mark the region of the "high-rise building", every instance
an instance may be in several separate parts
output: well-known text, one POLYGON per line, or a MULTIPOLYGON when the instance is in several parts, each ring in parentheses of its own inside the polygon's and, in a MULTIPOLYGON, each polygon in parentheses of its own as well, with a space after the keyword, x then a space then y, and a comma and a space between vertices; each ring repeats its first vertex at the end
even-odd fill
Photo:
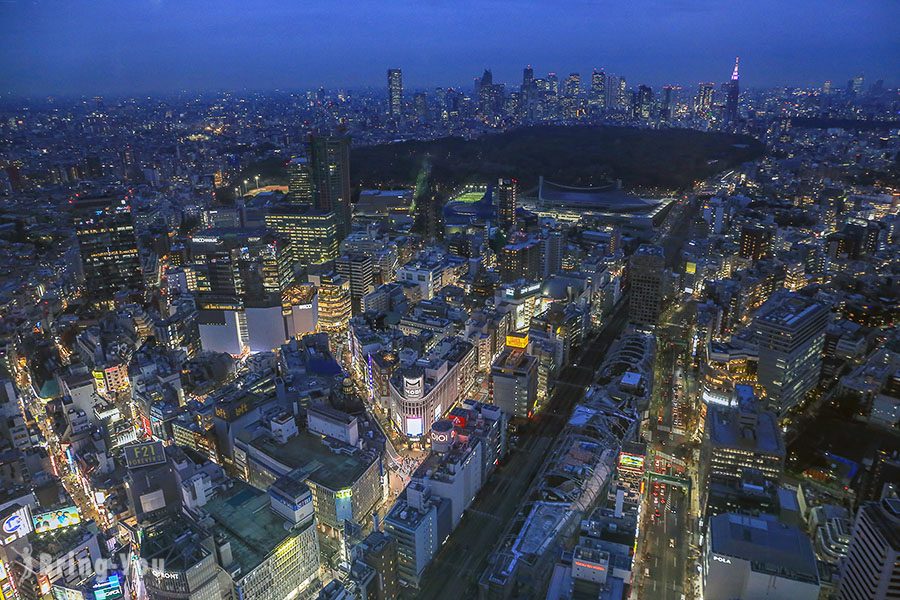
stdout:
POLYGON ((307 206, 283 205, 271 208, 265 218, 265 224, 267 228, 287 238, 290 242, 291 265, 295 270, 326 262, 334 259, 338 256, 337 226, 335 214, 331 212, 322 212, 307 206))
POLYGON ((288 199, 290 203, 312 206, 313 202, 313 185, 309 162, 306 157, 298 157, 291 160, 288 166, 288 199))
POLYGON ((501 281, 507 283, 522 279, 535 281, 541 279, 543 270, 542 251, 542 245, 539 239, 522 236, 516 236, 500 250, 500 271, 501 281))
POLYGON ((715 84, 713 83, 704 82, 698 85, 698 91, 694 105, 695 113, 705 117, 709 114, 713 106, 715 91, 715 84))
POLYGON ((318 293, 318 322, 319 330, 336 336, 346 333, 351 316, 351 300, 350 283, 347 279, 331 271, 309 275, 309 282, 316 286, 318 293))
POLYGON ((771 229, 765 227, 757 224, 746 224, 741 227, 739 255, 743 258, 751 260, 760 260, 770 255, 772 248, 773 233, 771 229))
POLYGON ((338 274, 349 281, 351 296, 351 311, 354 316, 362 312, 362 298, 374 290, 374 268, 372 258, 369 254, 352 253, 342 255, 335 260, 335 269, 338 274))
POLYGON ((559 230, 549 230, 544 239, 544 264, 543 275, 545 278, 559 273, 562 269, 562 266, 566 240, 564 232, 559 230))
POLYGON ((626 110, 628 105, 627 90, 627 82, 625 76, 620 76, 618 82, 618 87, 616 91, 616 104, 619 109, 626 110))
POLYGON ((580 73, 572 72, 566 79, 564 89, 564 95, 571 97, 578 96, 581 92, 581 80, 580 73))
POLYGON ((549 93, 553 96, 559 96, 559 80, 557 74, 554 72, 549 73, 547 78, 549 90, 548 89, 549 93))
POLYGON ((629 318, 631 322, 640 325, 655 327, 658 323, 663 304, 665 273, 665 257, 662 247, 646 244, 642 244, 631 257, 629 261, 627 277, 630 288, 629 311, 629 318))
POLYGON ((70 201, 70 205, 87 292, 93 298, 103 301, 110 301, 117 292, 142 289, 142 278, 139 256, 131 208, 126 197, 102 196, 79 196, 70 201))
POLYGON ((739 484, 745 477, 755 477, 775 485, 779 483, 784 469, 785 447, 775 414, 761 409, 751 387, 747 385, 738 385, 735 392, 736 406, 713 404, 708 405, 703 449, 704 459, 700 462, 706 470, 704 477, 707 486, 714 482, 728 482, 739 484))
POLYGON ((323 137, 315 136, 309 142, 309 153, 313 183, 314 208, 324 212, 331 212, 335 213, 337 236, 339 242, 349 234, 351 219, 350 196, 350 140, 346 137, 323 137))
POLYGON ((397 68, 387 70, 388 91, 389 101, 389 114, 396 119, 402 117, 402 96, 403 92, 402 75, 402 70, 397 68))
POLYGON ((650 119, 653 99, 652 89, 648 86, 644 85, 640 85, 634 94, 632 108, 632 117, 645 120, 650 119))
POLYGON ((859 600, 900 598, 900 500, 896 496, 885 498, 878 502, 866 502, 860 507, 853 528, 849 547, 846 559, 842 566, 842 573, 839 591, 839 600, 859 600))
POLYGON ((499 407, 511 418, 518 418, 525 419, 531 416, 537 397, 538 371, 538 359, 534 356, 527 354, 523 348, 507 347, 501 353, 491 367, 491 384, 493 403, 499 407))
POLYGON ((517 207, 518 183, 516 179, 500 179, 497 184, 498 208, 497 207, 498 219, 498 224, 502 229, 508 233, 516 231, 517 225, 517 207))
POLYGON ((726 98, 725 105, 724 120, 729 123, 737 122, 739 115, 739 67, 739 58, 736 58, 731 80, 725 85, 726 91, 726 98))
POLYGON ((672 93, 675 88, 670 85, 663 86, 663 95, 660 110, 660 118, 663 120, 669 120, 671 116, 672 93))
POLYGON ((755 316, 752 326, 759 346, 758 381, 765 391, 771 408, 781 414, 802 400, 805 395, 817 385, 822 365, 822 353, 826 328, 829 322, 829 309, 824 305, 793 293, 785 293, 772 296, 755 316))
POLYGON ((607 107, 606 97, 607 95, 607 76, 603 70, 594 69, 591 79, 591 102, 602 109, 607 107))

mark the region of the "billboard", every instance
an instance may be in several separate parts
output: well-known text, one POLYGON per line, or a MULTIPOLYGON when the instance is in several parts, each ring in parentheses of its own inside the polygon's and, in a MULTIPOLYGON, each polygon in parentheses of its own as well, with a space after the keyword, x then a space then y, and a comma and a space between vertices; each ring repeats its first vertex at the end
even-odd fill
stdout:
POLYGON ((2 531, 2 538, 0 538, 0 542, 5 545, 25 536, 33 531, 31 515, 29 507, 24 506, 15 505, 6 512, 5 516, 0 517, 0 531, 2 531))
POLYGON ((120 600, 124 595, 121 577, 117 574, 110 574, 105 582, 101 583, 96 583, 93 587, 94 600, 120 600))
POLYGON ((49 511, 33 515, 32 520, 35 533, 43 533, 71 526, 80 523, 82 519, 77 507, 73 506, 69 506, 61 509, 49 511))
POLYGON ((620 452, 618 465, 620 469, 644 471, 644 463, 645 457, 624 452, 620 452))
POLYGON ((124 447, 124 454, 127 466, 131 469, 148 466, 162 464, 166 462, 166 458, 163 445, 161 441, 148 442, 135 444, 124 447))
POLYGON ((522 349, 527 348, 529 342, 529 338, 527 334, 511 334, 506 336, 506 346, 514 348, 522 349))

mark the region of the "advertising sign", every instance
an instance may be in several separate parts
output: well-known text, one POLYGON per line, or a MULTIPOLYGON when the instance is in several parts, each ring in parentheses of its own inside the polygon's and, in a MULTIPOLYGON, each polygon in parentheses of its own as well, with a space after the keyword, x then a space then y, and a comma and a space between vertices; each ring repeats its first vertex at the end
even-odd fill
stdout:
POLYGON ((95 584, 93 588, 94 600, 120 600, 124 595, 121 579, 118 574, 110 574, 105 582, 95 584))
POLYGON ((2 536, 0 540, 4 546, 24 536, 33 531, 31 515, 28 506, 14 506, 2 517, 0 517, 0 531, 2 531, 2 536))
POLYGON ((619 469, 638 470, 643 471, 644 467, 644 457, 624 452, 620 452, 619 459, 619 469))
POLYGON ((37 514, 32 517, 33 526, 36 533, 43 533, 71 526, 80 523, 82 519, 77 507, 71 506, 60 509, 37 514))
POLYGON ((148 466, 162 464, 166 462, 166 458, 162 442, 158 441, 148 442, 135 444, 124 447, 124 454, 127 466, 131 469, 148 466))

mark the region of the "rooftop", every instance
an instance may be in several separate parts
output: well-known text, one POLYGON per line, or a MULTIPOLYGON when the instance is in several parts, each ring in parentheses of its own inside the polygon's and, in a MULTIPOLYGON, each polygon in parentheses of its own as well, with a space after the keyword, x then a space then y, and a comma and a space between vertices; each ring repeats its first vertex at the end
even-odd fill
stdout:
POLYGON ((349 447, 325 440, 318 436, 307 432, 302 432, 288 440, 285 444, 280 444, 265 434, 253 440, 252 445, 268 455, 292 468, 301 468, 308 472, 310 481, 334 491, 350 487, 363 475, 376 459, 374 455, 356 451, 348 455, 349 447))
POLYGON ((801 581, 818 583, 816 560, 809 538, 798 528, 786 525, 771 517, 754 517, 729 513, 714 516, 710 522, 710 543, 714 553, 750 561, 752 570, 801 581))
MULTIPOLYGON (((285 520, 271 510, 269 494, 239 481, 235 481, 233 487, 224 490, 204 506, 204 510, 216 521, 216 531, 225 534, 230 542, 234 561, 241 567, 242 573, 248 573, 258 566, 283 540, 291 535, 285 527, 285 520)), ((308 525, 313 525, 311 519, 308 525)))

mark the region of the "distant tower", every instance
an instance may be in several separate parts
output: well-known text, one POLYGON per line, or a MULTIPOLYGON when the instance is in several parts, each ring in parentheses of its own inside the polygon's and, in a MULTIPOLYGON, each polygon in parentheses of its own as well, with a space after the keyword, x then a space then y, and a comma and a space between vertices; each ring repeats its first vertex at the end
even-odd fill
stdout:
POLYGON ((594 69, 591 79, 591 101, 600 108, 606 108, 607 102, 606 103, 607 77, 603 70, 594 69))
POLYGON ((389 114, 393 117, 400 118, 402 110, 402 94, 403 90, 402 81, 402 73, 401 69, 389 69, 387 72, 389 100, 389 114))
POLYGON ((739 57, 737 57, 735 63, 731 80, 726 84, 727 88, 725 108, 725 121, 731 123, 736 122, 738 118, 739 84, 739 57))

